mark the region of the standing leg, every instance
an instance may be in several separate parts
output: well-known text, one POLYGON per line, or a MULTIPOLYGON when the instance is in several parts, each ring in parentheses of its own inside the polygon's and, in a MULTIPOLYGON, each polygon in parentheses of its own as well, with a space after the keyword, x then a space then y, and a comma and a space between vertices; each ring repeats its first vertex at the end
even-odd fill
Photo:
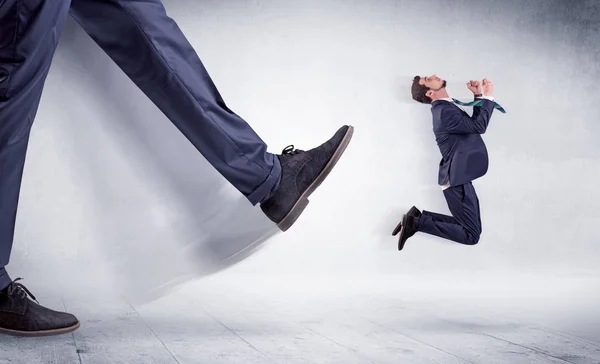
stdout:
POLYGON ((399 249, 401 250, 406 240, 417 232, 421 232, 426 233, 447 239, 461 244, 470 245, 476 245, 479 241, 482 230, 480 215, 480 210, 479 201, 472 183, 468 183, 463 185, 451 187, 443 191, 452 216, 450 216, 424 211, 419 218, 405 215, 402 223, 403 227, 400 233, 399 242, 399 249))
POLYGON ((267 152, 267 146, 244 119, 237 115, 227 107, 198 56, 174 20, 170 18, 160 0, 72 0, 71 14, 84 29, 190 141, 205 158, 235 187, 254 205, 260 203, 265 214, 283 230, 289 228, 298 217, 308 202, 307 197, 322 181, 339 158, 350 140, 353 128, 345 125, 327 142, 311 151, 286 150, 279 156, 267 152))
POLYGON ((28 291, 21 284, 11 280, 5 268, 9 261, 12 248, 19 195, 29 137, 30 129, 36 115, 44 84, 69 6, 69 0, 0 0, 0 332, 21 335, 44 335, 71 332, 79 326, 77 319, 72 315, 55 312, 40 306, 27 298, 28 291))
MULTIPOLYGON (((6 143, 0 147, 0 289, 6 288, 12 281, 5 269, 9 262, 12 249, 20 189, 29 137, 29 133, 19 137, 19 140, 10 144, 6 143)), ((4 120, 2 117, 2 104, 0 101, 0 120, 4 120)), ((26 122, 27 118, 20 121, 26 122)))

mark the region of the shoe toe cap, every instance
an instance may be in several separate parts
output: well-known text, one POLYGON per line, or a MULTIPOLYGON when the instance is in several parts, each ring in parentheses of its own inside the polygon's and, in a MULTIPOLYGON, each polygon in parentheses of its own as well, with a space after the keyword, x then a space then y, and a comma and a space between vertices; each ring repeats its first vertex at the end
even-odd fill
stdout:
POLYGON ((70 327, 75 326, 80 323, 79 322, 78 318, 72 314, 66 313, 62 313, 61 317, 60 318, 60 323, 62 327, 70 327))

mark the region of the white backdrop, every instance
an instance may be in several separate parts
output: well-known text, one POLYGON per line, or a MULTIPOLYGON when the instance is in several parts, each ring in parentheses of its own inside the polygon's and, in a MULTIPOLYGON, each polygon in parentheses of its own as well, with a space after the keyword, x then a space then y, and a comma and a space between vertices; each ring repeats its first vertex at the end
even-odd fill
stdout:
MULTIPOLYGON (((439 283, 494 275, 516 282, 521 277, 596 276, 600 257, 600 195, 597 191, 600 172, 598 81, 598 20, 593 17, 593 1, 566 6, 560 1, 448 1, 434 0, 414 2, 393 0, 229 1, 170 0, 164 4, 195 47, 229 107, 246 119, 277 154, 289 143, 306 150, 323 142, 343 123, 356 127, 354 139, 336 169, 313 197, 304 215, 290 231, 272 238, 268 247, 221 276, 263 275, 309 277, 321 274, 370 282, 383 274, 439 283), (469 99, 466 81, 487 77, 495 82, 495 97, 508 114, 495 113, 484 137, 491 157, 488 175, 474 183, 481 203, 483 234, 478 246, 466 247, 421 234, 411 238, 401 253, 391 232, 403 212, 412 206, 448 214, 443 194, 436 184, 439 155, 432 132, 430 108, 410 100, 411 77, 433 73, 447 79, 450 96, 469 99)), ((225 246, 245 232, 261 231, 271 226, 258 209, 250 206, 196 151, 178 131, 73 21, 69 18, 50 73, 32 135, 21 196, 14 250, 9 273, 27 278, 26 284, 77 293, 116 288, 134 295, 194 271, 200 258, 189 252, 212 242, 225 246)))

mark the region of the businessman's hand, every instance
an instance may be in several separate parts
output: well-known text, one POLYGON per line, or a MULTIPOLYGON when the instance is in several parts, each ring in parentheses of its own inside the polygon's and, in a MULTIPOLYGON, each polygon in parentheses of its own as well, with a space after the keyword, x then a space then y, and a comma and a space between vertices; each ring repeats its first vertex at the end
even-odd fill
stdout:
POLYGON ((468 82, 467 82, 466 86, 474 95, 479 94, 481 94, 481 89, 480 82, 478 81, 472 80, 468 82))
POLYGON ((482 82, 484 94, 487 96, 493 96, 493 91, 494 87, 493 83, 486 78, 485 77, 482 82))

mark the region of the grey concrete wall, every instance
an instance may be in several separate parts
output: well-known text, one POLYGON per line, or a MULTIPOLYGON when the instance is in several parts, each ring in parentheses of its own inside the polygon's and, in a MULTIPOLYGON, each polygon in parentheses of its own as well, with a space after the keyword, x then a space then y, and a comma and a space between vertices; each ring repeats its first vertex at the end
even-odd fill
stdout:
MULTIPOLYGON (((576 275, 598 273, 600 233, 600 150, 598 142, 599 10, 595 1, 373 1, 312 0, 308 1, 170 1, 164 4, 195 47, 229 107, 247 120, 277 154, 289 143, 304 149, 321 144, 344 122, 356 126, 355 137, 341 163, 313 197, 305 214, 289 232, 275 236, 264 250, 230 270, 228 274, 288 274, 323 273, 368 277, 375 274, 432 275, 441 281, 456 273, 474 277, 484 273, 560 274, 576 275), (488 175, 474 183, 481 203, 483 234, 479 246, 466 247, 423 235, 414 236, 400 253, 391 232, 403 212, 414 204, 423 209, 449 213, 440 188, 436 185, 439 156, 432 132, 430 108, 410 100, 410 85, 413 75, 433 73, 447 79, 450 96, 468 99, 467 80, 487 77, 495 83, 495 98, 509 113, 495 113, 484 137, 491 157, 488 175)), ((34 127, 23 185, 11 274, 25 277, 34 284, 93 289, 118 283, 142 290, 195 271, 198 247, 218 241, 221 246, 267 230, 271 225, 224 180, 70 18, 60 43, 34 127)))

